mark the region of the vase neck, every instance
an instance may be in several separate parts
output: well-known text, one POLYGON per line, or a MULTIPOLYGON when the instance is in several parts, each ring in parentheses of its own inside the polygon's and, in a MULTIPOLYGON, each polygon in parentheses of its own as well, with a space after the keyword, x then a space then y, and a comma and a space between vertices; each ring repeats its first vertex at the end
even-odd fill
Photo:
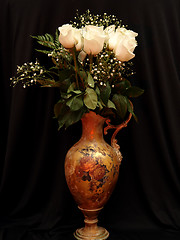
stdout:
POLYGON ((103 139, 103 127, 105 120, 106 119, 97 114, 91 111, 83 116, 82 121, 82 138, 84 138, 88 139, 92 141, 94 139, 103 139))

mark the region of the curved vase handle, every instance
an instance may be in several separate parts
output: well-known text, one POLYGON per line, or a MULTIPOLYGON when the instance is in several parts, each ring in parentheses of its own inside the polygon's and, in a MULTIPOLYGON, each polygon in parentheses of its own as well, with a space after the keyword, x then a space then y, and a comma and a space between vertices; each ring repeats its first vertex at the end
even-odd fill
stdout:
MULTIPOLYGON (((115 130, 111 138, 111 145, 115 150, 119 158, 120 162, 122 161, 122 156, 119 150, 120 148, 120 147, 117 142, 116 136, 117 134, 122 128, 127 127, 128 122, 130 121, 132 117, 132 113, 129 113, 128 119, 124 121, 124 122, 119 125, 111 125, 110 122, 112 120, 108 119, 106 121, 107 126, 104 129, 104 134, 106 135, 108 130, 111 129, 115 129, 115 130)), ((133 106, 131 102, 130 101, 132 109, 133 111, 133 106)))

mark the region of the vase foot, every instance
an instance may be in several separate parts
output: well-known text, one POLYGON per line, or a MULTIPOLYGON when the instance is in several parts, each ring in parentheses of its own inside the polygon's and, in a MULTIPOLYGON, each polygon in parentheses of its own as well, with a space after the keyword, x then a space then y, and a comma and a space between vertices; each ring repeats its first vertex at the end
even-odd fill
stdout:
POLYGON ((87 232, 85 228, 83 228, 77 229, 75 233, 74 232, 74 237, 79 240, 104 240, 108 238, 109 237, 109 233, 106 229, 101 227, 97 227, 95 233, 94 231, 92 232, 87 232))
POLYGON ((102 209, 103 208, 93 209, 86 209, 79 207, 79 209, 83 212, 85 219, 84 218, 85 226, 85 227, 79 229, 78 228, 74 234, 75 238, 79 240, 104 240, 108 238, 109 237, 109 233, 105 228, 97 226, 98 221, 98 217, 97 219, 99 213, 102 209))

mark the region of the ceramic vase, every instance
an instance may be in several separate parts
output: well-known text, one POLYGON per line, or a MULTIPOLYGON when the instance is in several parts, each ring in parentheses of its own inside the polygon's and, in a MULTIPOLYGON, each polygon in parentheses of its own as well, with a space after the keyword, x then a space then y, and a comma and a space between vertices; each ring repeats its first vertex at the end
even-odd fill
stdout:
POLYGON ((77 204, 79 209, 83 212, 85 225, 83 228, 77 229, 74 235, 76 239, 86 239, 90 240, 97 239, 107 239, 109 235, 108 231, 104 228, 97 225, 98 219, 98 214, 107 202, 113 190, 118 179, 119 169, 122 157, 115 139, 115 136, 120 129, 126 126, 127 122, 121 124, 119 128, 110 125, 108 120, 92 111, 85 114, 82 118, 82 135, 79 141, 72 147, 71 147, 66 156, 65 163, 65 173, 66 179, 69 189, 77 204), (104 140, 103 127, 106 120, 108 125, 105 129, 105 133, 110 128, 115 128, 116 130, 111 142, 111 146, 104 140))

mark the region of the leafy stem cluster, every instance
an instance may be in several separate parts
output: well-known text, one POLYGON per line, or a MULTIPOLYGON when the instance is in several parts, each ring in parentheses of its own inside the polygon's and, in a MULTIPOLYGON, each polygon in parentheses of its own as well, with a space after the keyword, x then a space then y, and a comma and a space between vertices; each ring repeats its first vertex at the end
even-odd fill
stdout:
POLYGON ((54 107, 54 112, 59 124, 59 129, 64 126, 65 128, 80 120, 83 114, 89 111, 93 111, 105 117, 115 117, 116 119, 123 120, 128 112, 132 113, 135 118, 136 118, 130 103, 131 98, 140 96, 143 92, 143 90, 130 84, 128 77, 133 74, 132 63, 122 63, 116 59, 112 51, 107 51, 104 47, 103 51, 95 56, 89 55, 86 56, 83 62, 79 61, 79 53, 74 48, 67 50, 61 45, 58 39, 58 32, 57 30, 54 38, 51 34, 47 34, 40 36, 33 36, 44 49, 38 49, 37 51, 47 55, 52 61, 52 63, 47 70, 43 65, 42 67, 37 59, 35 63, 25 63, 21 66, 17 66, 17 72, 15 76, 11 78, 12 85, 15 85, 20 82, 23 84, 23 87, 30 86, 37 83, 43 87, 57 87, 60 91, 60 96, 59 100, 54 107))

